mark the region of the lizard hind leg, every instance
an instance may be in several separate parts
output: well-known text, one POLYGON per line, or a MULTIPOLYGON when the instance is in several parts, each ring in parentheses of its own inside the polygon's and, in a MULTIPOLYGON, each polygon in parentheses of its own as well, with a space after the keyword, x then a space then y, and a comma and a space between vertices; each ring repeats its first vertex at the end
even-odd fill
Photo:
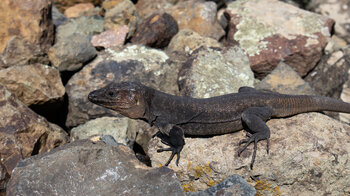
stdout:
POLYGON ((176 126, 173 126, 170 131, 168 136, 160 131, 155 134, 154 136, 156 136, 160 138, 162 143, 169 146, 169 148, 161 148, 157 150, 158 153, 166 151, 171 151, 172 153, 170 157, 166 163, 165 166, 168 166, 176 154, 177 156, 176 163, 177 167, 180 159, 180 153, 183 148, 183 147, 185 144, 184 139, 184 135, 183 131, 180 127, 176 126))
POLYGON ((238 157, 249 145, 249 144, 254 142, 254 148, 251 162, 250 167, 252 170, 255 161, 257 148, 257 143, 261 140, 267 140, 267 154, 269 151, 269 144, 270 130, 266 124, 265 122, 270 118, 272 114, 272 110, 270 108, 266 107, 253 107, 246 109, 242 114, 242 120, 252 134, 247 134, 248 138, 240 141, 239 144, 240 145, 244 143, 246 144, 238 151, 238 157))

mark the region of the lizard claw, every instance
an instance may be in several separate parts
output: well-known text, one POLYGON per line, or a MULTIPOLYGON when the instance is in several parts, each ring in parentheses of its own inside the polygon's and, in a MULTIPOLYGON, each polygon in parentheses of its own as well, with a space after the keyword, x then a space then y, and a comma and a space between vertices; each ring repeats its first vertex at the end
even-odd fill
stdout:
POLYGON ((172 147, 168 148, 161 148, 156 151, 159 153, 165 151, 172 151, 172 153, 170 157, 166 163, 165 166, 168 166, 174 157, 176 153, 177 157, 176 162, 177 167, 180 159, 180 153, 182 149, 182 146, 177 148, 172 147))

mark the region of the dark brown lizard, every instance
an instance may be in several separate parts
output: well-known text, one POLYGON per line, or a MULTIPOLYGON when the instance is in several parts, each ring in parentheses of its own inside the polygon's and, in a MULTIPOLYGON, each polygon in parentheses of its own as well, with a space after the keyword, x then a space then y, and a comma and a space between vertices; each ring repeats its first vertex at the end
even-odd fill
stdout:
POLYGON ((124 82, 120 83, 112 83, 101 89, 91 92, 88 97, 90 101, 98 105, 114 110, 127 117, 134 119, 142 119, 146 121, 150 124, 158 127, 159 131, 154 135, 160 138, 163 143, 169 146, 169 148, 158 149, 157 152, 169 151, 173 152, 165 165, 168 166, 176 153, 177 157, 176 164, 178 164, 180 157, 180 153, 184 145, 184 135, 199 136, 206 136, 223 134, 238 131, 244 128, 247 132, 247 139, 239 141, 239 145, 246 143, 238 152, 238 156, 245 150, 250 143, 254 143, 254 149, 250 166, 252 168, 255 160, 258 140, 267 140, 267 152, 269 152, 269 143, 270 131, 265 122, 271 118, 287 117, 293 115, 306 112, 319 111, 332 111, 350 113, 350 104, 336 99, 326 97, 305 95, 288 95, 276 93, 262 92, 249 87, 241 87, 238 93, 234 93, 205 99, 200 99, 189 97, 176 96, 164 93, 136 82, 124 82))

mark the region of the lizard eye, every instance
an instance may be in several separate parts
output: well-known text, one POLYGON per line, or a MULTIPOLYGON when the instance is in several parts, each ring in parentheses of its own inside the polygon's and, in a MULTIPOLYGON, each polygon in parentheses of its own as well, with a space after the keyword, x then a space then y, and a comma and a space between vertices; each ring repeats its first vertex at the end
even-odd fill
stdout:
POLYGON ((108 94, 110 97, 116 97, 118 93, 113 91, 109 91, 108 94))

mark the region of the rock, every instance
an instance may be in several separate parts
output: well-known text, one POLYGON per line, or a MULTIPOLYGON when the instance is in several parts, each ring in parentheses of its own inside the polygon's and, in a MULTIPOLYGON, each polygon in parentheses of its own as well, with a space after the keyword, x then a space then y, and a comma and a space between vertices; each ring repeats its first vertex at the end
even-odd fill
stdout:
POLYGON ((71 141, 72 141, 91 138, 89 137, 97 135, 99 136, 110 135, 119 143, 132 147, 133 144, 135 140, 136 134, 136 132, 132 133, 128 132, 128 118, 106 117, 101 117, 103 118, 99 118, 92 120, 91 120, 84 124, 77 127, 74 127, 71 131, 71 141))
POLYGON ((57 43, 49 49, 48 54, 49 58, 55 68, 56 67, 59 71, 73 71, 77 70, 83 66, 87 62, 93 59, 97 54, 96 50, 91 43, 89 36, 84 36, 77 34, 73 34, 73 35, 59 39, 57 43))
POLYGON ((119 2, 109 9, 106 10, 104 21, 105 21, 104 26, 105 29, 110 30, 117 28, 119 28, 122 26, 127 25, 129 29, 129 32, 127 38, 128 38, 132 37, 135 31, 138 24, 141 23, 141 18, 138 13, 134 4, 129 0, 124 0, 120 1, 116 1, 119 2))
POLYGON ((102 142, 98 142, 94 143, 87 140, 83 140, 63 146, 43 155, 32 157, 21 162, 19 166, 14 170, 13 175, 9 183, 7 193, 8 196, 17 195, 85 195, 154 195, 184 195, 183 191, 176 176, 173 171, 165 167, 152 169, 141 164, 136 158, 132 150, 125 146, 121 145, 115 147, 106 145, 102 142))
POLYGON ((2 53, 11 37, 16 36, 22 37, 30 43, 37 45, 45 51, 50 47, 53 42, 54 38, 54 31, 53 24, 51 18, 51 1, 47 0, 25 1, 27 0, 5 0, 1 2, 0 9, 0 16, 1 20, 0 25, 0 53, 2 53))
POLYGON ((18 66, 22 65, 26 65, 36 63, 48 64, 49 62, 48 58, 42 49, 37 45, 32 44, 20 37, 16 36, 13 36, 8 42, 6 47, 4 51, 0 56, 0 68, 6 68, 12 66, 18 65, 18 66))
POLYGON ((128 26, 124 25, 125 26, 122 26, 113 30, 108 30, 103 32, 98 35, 93 36, 91 42, 94 47, 98 47, 109 48, 115 46, 119 46, 124 44, 126 37, 127 33, 128 35, 129 30, 128 26))
POLYGON ((131 135, 136 135, 135 142, 142 147, 142 148, 147 155, 148 150, 149 142, 154 134, 158 131, 158 128, 154 126, 151 126, 146 122, 142 120, 137 120, 129 119, 128 124, 128 133, 129 131, 131 135))
POLYGON ((95 6, 101 6, 101 5, 104 0, 53 0, 54 3, 57 8, 63 13, 65 10, 66 9, 75 5, 75 4, 84 3, 91 3, 95 6))
POLYGON ((120 81, 135 80, 150 86, 175 95, 178 90, 176 86, 177 72, 178 68, 172 64, 168 64, 167 61, 170 58, 162 51, 154 49, 150 49, 143 46, 135 45, 130 45, 125 47, 109 48, 104 51, 95 59, 90 63, 84 66, 84 68, 73 76, 67 83, 66 88, 69 99, 69 110, 66 125, 70 127, 84 123, 90 119, 105 116, 117 115, 117 113, 113 111, 91 103, 87 99, 88 92, 102 87, 113 81, 122 82, 120 81))
POLYGON ((88 11, 94 9, 94 5, 91 3, 80 3, 75 5, 71 7, 70 7, 65 10, 64 15, 68 18, 75 18, 81 16, 82 16, 83 13, 88 11))
POLYGON ((281 60, 297 71, 300 76, 304 76, 314 67, 321 57, 324 48, 330 35, 331 28, 334 23, 330 18, 302 10, 291 5, 275 0, 258 0, 248 1, 238 0, 229 4, 225 14, 229 19, 229 23, 228 42, 235 45, 238 44, 245 52, 248 56, 251 64, 252 69, 259 78, 263 77, 273 70, 281 60))
MULTIPOLYGON (((340 99, 346 102, 350 103, 350 80, 349 80, 343 85, 343 89, 340 96, 340 99)), ((339 114, 339 119, 344 122, 348 124, 350 123, 350 114, 342 113, 339 114)), ((349 75, 349 72, 348 73, 349 75)))
POLYGON ((192 55, 180 70, 178 81, 181 94, 184 95, 199 98, 205 98, 237 92, 240 86, 253 86, 254 80, 254 75, 250 68, 248 58, 239 47, 232 47, 224 51, 220 49, 199 49, 195 52, 192 55))
POLYGON ((1 188, 6 188, 6 184, 10 177, 13 170, 20 161, 20 160, 36 154, 46 152, 56 147, 66 143, 68 140, 67 134, 58 126, 50 123, 44 118, 36 114, 9 92, 4 86, 0 85, 0 157, 1 155, 0 164, 0 182, 1 188))
POLYGON ((30 64, 32 65, 20 66, 13 66, 9 68, 0 70, 0 83, 6 87, 10 91, 22 102, 27 106, 34 105, 41 105, 45 103, 52 103, 59 102, 63 101, 63 97, 65 93, 65 89, 62 83, 59 72, 54 68, 46 65, 38 64, 30 64))
POLYGON ((72 36, 77 35, 83 36, 87 36, 90 38, 94 35, 103 32, 103 28, 104 22, 103 18, 98 16, 85 16, 74 19, 70 19, 69 22, 59 26, 57 29, 56 38, 56 43, 60 42, 60 40, 64 40, 67 39, 72 36))
POLYGON ((61 25, 65 23, 68 20, 66 16, 61 13, 55 6, 52 6, 52 17, 53 23, 56 28, 61 25))
POLYGON ((255 85, 255 88, 260 90, 264 90, 276 92, 284 94, 296 94, 311 95, 315 95, 316 93, 310 86, 310 85, 301 78, 291 67, 286 64, 282 62, 280 62, 276 68, 268 75, 261 81, 255 85))
POLYGON ((317 13, 319 13, 322 15, 327 16, 335 20, 335 24, 334 29, 335 34, 347 40, 348 44, 350 41, 350 6, 349 1, 345 0, 331 1, 333 0, 311 0, 308 6, 308 9, 317 13))
POLYGON ((248 182, 241 177, 237 175, 232 175, 227 178, 218 184, 211 187, 203 191, 192 193, 191 192, 187 193, 187 196, 202 196, 223 195, 227 196, 231 195, 235 195, 240 196, 238 195, 251 196, 255 196, 256 192, 255 188, 251 186, 248 182))
POLYGON ((220 43, 214 39, 208 37, 204 37, 193 31, 189 29, 184 29, 180 31, 171 39, 171 41, 167 47, 167 51, 172 52, 180 52, 185 54, 188 55, 192 54, 194 51, 201 47, 211 48, 220 48, 222 47, 221 43, 220 43))
POLYGON ((166 9, 166 12, 173 16, 175 20, 176 20, 180 30, 187 28, 192 30, 196 32, 205 37, 210 37, 214 39, 218 40, 224 36, 225 32, 217 21, 216 18, 217 11, 217 7, 215 3, 211 1, 201 2, 203 1, 183 1, 170 8, 166 9))
MULTIPOLYGON (((319 113, 306 113, 283 119, 271 119, 267 124, 271 129, 270 146, 270 153, 266 154, 266 141, 259 141, 257 155, 253 170, 249 169, 252 154, 253 144, 238 157, 237 154, 239 141, 246 138, 245 133, 241 132, 206 138, 185 138, 185 145, 181 153, 181 157, 178 168, 175 164, 175 160, 171 162, 169 167, 174 169, 183 187, 188 187, 195 191, 205 189, 234 174, 240 175, 247 180, 253 175, 258 195, 271 195, 275 194, 294 195, 296 190, 301 195, 322 195, 328 193, 336 195, 346 195, 348 191, 350 176, 349 158, 350 144, 349 126, 319 113)), ((156 149, 164 146, 157 137, 150 141, 148 152, 151 158, 153 167, 163 164, 169 159, 170 152, 157 153, 156 149)))
POLYGON ((343 84, 348 80, 349 76, 348 71, 350 68, 350 45, 349 47, 342 49, 336 51, 328 55, 324 55, 320 61, 317 65, 314 70, 313 70, 305 77, 305 81, 309 82, 310 86, 314 88, 317 93, 321 95, 330 97, 339 98, 342 88, 343 84))
POLYGON ((136 4, 136 7, 139 13, 142 18, 146 18, 153 14, 157 12, 165 12, 166 9, 171 7, 174 4, 167 0, 151 0, 153 1, 145 0, 138 0, 136 4))
POLYGON ((325 49, 325 54, 329 54, 334 52, 338 50, 346 47, 347 46, 347 42, 343 39, 335 35, 333 35, 329 41, 325 49))
POLYGON ((167 46, 172 38, 178 31, 178 27, 177 23, 172 16, 166 13, 155 13, 145 19, 138 27, 134 35, 131 40, 132 43, 137 44, 142 44, 151 47, 159 48, 163 48, 167 46))

